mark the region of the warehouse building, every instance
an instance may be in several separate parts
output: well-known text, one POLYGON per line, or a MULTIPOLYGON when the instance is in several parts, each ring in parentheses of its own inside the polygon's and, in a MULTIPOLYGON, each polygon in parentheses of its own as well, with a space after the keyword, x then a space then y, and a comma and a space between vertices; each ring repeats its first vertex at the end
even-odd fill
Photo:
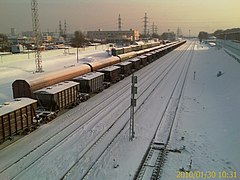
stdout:
POLYGON ((100 29, 97 31, 88 31, 87 33, 87 37, 91 40, 98 40, 108 42, 133 42, 139 40, 139 32, 137 31, 132 29, 123 31, 103 31, 100 29))

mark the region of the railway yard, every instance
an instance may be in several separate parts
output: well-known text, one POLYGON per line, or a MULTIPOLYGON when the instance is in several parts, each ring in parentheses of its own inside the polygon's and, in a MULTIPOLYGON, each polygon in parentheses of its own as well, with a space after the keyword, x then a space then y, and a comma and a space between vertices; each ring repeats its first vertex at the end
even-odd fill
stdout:
MULTIPOLYGON (((135 138, 129 142, 129 125, 131 97, 131 70, 127 67, 130 63, 118 62, 118 76, 123 78, 118 79, 109 87, 103 90, 103 83, 100 89, 94 89, 97 93, 86 101, 82 102, 51 121, 38 127, 38 129, 20 139, 6 147, 0 149, 0 179, 125 179, 176 179, 179 171, 186 172, 202 172, 213 171, 217 174, 215 179, 219 178, 219 171, 236 172, 236 176, 240 177, 240 159, 239 154, 240 146, 238 128, 240 124, 238 120, 239 114, 237 110, 240 101, 237 93, 240 89, 236 82, 240 78, 238 62, 226 54, 223 50, 201 44, 195 40, 190 40, 180 46, 158 55, 163 51, 155 51, 155 54, 139 54, 139 65, 136 59, 129 60, 135 67, 134 75, 138 77, 137 87, 138 91, 136 96, 137 102, 135 109, 135 138), (223 75, 217 78, 217 73, 221 70, 223 75), (146 59, 144 56, 153 58, 142 62, 146 59), (228 147, 233 147, 228 154, 228 147), (228 89, 231 93, 226 92, 228 89)), ((106 77, 106 70, 97 62, 87 62, 86 66, 93 71, 95 67, 99 67, 99 82, 103 82, 103 73, 106 77)), ((85 91, 91 93, 91 84, 85 91)), ((87 76, 81 76, 80 79, 89 80, 87 76)), ((34 88, 34 83, 29 86, 34 88)), ((120 59, 125 57, 119 55, 120 59)), ((89 76, 93 76, 91 71, 89 76)), ((74 94, 72 89, 70 94, 74 94)))

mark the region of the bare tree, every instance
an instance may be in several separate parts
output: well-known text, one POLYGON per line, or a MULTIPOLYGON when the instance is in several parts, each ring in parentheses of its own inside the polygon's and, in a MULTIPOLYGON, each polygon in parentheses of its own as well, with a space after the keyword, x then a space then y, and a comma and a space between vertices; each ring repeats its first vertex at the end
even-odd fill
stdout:
POLYGON ((85 38, 84 34, 80 31, 75 31, 74 36, 74 38, 72 38, 71 43, 73 47, 77 47, 77 63, 78 61, 78 49, 79 47, 83 47, 85 42, 85 38))

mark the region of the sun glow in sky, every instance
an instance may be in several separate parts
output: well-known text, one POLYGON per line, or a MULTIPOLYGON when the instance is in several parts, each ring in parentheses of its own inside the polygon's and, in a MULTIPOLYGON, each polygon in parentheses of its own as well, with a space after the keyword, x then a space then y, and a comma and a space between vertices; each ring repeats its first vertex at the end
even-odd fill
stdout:
MULTIPOLYGON (((239 10, 240 4, 240 0, 118 0, 120 1, 112 0, 38 0, 39 6, 39 17, 41 29, 43 31, 54 31, 58 30, 58 25, 60 20, 63 22, 66 18, 69 32, 73 32, 76 30, 80 30, 84 31, 101 29, 106 30, 117 30, 117 23, 118 15, 121 14, 122 22, 122 29, 136 29, 142 32, 143 30, 143 18, 146 11, 149 23, 148 24, 149 31, 151 32, 153 22, 158 28, 158 33, 166 32, 168 29, 175 32, 179 26, 184 34, 187 35, 191 29, 191 35, 198 35, 199 31, 213 32, 218 29, 225 29, 229 28, 240 27, 240 14, 239 10)), ((10 33, 10 28, 15 27, 17 32, 26 31, 30 31, 32 28, 31 9, 31 0, 0 0, 0 33, 10 33)))

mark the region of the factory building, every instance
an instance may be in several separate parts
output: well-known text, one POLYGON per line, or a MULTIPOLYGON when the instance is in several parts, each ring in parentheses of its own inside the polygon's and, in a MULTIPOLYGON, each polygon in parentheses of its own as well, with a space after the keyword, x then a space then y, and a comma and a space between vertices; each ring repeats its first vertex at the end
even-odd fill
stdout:
POLYGON ((114 31, 103 31, 100 29, 97 31, 88 31, 87 33, 87 37, 91 40, 98 40, 108 42, 131 42, 139 40, 139 32, 135 30, 131 29, 130 30, 114 31))

